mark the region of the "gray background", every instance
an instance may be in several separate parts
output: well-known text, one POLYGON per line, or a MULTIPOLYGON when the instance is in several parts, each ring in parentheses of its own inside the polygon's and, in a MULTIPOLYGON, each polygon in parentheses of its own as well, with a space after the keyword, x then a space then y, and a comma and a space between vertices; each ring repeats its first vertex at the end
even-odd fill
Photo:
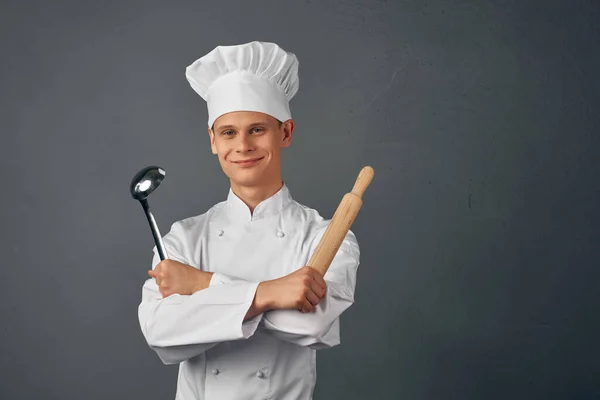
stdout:
POLYGON ((274 41, 300 57, 300 91, 291 104, 297 128, 293 144, 284 154, 284 177, 296 199, 330 217, 363 165, 372 165, 377 173, 353 228, 363 249, 355 304, 342 318, 342 345, 319 353, 316 399, 600 399, 599 302, 598 162, 600 3, 596 1, 201 1, 127 1, 2 1, 0 11, 0 127, 2 283, 0 293, 0 399, 173 399, 177 367, 165 367, 145 343, 136 320, 142 285, 151 262, 152 238, 140 205, 128 196, 129 179, 143 166, 158 164, 167 170, 167 179, 150 200, 163 235, 175 220, 202 213, 227 196, 228 183, 209 147, 206 106, 185 81, 184 68, 217 45, 259 40, 274 41))

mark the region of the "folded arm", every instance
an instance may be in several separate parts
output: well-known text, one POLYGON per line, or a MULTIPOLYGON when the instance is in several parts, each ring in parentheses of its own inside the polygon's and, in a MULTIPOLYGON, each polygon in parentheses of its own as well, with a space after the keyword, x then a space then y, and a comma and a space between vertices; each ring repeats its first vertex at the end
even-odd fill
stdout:
MULTIPOLYGON (((252 315, 248 315, 255 297, 258 282, 240 282, 229 285, 214 285, 189 295, 173 294, 163 298, 155 279, 148 279, 144 284, 142 290, 142 300, 138 308, 139 323, 143 334, 148 344, 165 364, 175 364, 200 354, 221 342, 246 339, 253 335, 263 314, 257 311, 252 315)), ((173 249, 169 249, 170 259, 184 262, 173 249)), ((156 267, 160 260, 155 251, 152 268, 156 267)))
MULTIPOLYGON (((275 309, 264 312, 259 327, 278 338, 298 345, 310 347, 316 349, 331 347, 340 344, 339 316, 353 304, 357 270, 359 263, 359 249, 354 235, 350 231, 332 262, 324 277, 327 287, 326 293, 311 313, 302 313, 294 309, 275 309)), ((234 276, 219 273, 215 273, 211 281, 211 287, 222 285, 227 286, 245 284, 244 280, 234 276)))

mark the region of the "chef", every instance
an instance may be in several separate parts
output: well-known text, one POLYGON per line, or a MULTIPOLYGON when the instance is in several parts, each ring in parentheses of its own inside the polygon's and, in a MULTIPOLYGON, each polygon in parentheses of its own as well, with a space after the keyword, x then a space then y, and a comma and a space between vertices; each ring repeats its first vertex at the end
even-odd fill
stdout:
POLYGON ((298 60, 294 54, 285 51, 276 44, 257 41, 233 46, 219 46, 187 67, 186 76, 193 90, 207 102, 210 145, 230 183, 228 197, 203 213, 175 222, 163 239, 168 259, 161 261, 155 246, 150 278, 144 283, 138 313, 141 330, 149 346, 165 364, 179 364, 176 393, 176 400, 312 399, 316 380, 316 351, 340 344, 339 316, 353 304, 360 251, 355 235, 349 231, 325 275, 306 265, 330 222, 314 210, 295 201, 281 175, 281 157, 283 149, 290 146, 295 125, 290 113, 289 102, 299 89, 298 60))

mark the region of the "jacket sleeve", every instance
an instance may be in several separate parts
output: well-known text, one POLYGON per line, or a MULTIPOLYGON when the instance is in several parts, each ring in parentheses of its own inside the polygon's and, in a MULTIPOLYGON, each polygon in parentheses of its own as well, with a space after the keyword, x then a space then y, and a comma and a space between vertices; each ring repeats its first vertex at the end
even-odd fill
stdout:
MULTIPOLYGON (((324 277, 327 285, 327 293, 312 313, 302 313, 296 310, 271 310, 264 313, 259 328, 282 340, 315 349, 329 348, 340 344, 340 337, 339 316, 354 303, 354 296, 360 253, 358 244, 353 233, 349 231, 324 277)), ((222 274, 214 274, 213 281, 217 284, 240 284, 244 281, 239 278, 222 274)), ((312 254, 324 232, 322 230, 318 236, 314 239, 310 254, 312 254)))
MULTIPOLYGON (((154 350, 164 364, 177 364, 202 353, 221 342, 246 339, 253 335, 259 324, 262 314, 244 322, 245 315, 253 302, 258 282, 240 282, 230 285, 214 285, 190 295, 176 294, 163 298, 153 278, 145 281, 142 290, 142 299, 138 309, 138 316, 141 330, 150 348, 154 350)), ((188 264, 179 253, 165 243, 169 258, 188 264)), ((152 269, 160 262, 155 248, 152 269)))

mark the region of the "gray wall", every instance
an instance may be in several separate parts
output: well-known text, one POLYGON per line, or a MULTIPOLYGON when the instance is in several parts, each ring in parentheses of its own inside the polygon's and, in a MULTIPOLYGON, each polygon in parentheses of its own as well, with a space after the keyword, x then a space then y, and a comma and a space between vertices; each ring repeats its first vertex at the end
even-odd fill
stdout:
POLYGON ((342 345, 319 353, 316 399, 583 399, 600 398, 599 289, 598 162, 600 5, 595 1, 242 1, 1 1, 0 5, 0 144, 1 188, 0 392, 0 399, 173 399, 177 367, 164 367, 145 343, 138 326, 137 308, 151 258, 152 238, 140 205, 128 196, 129 180, 138 169, 156 163, 167 170, 167 179, 150 200, 163 235, 175 220, 202 213, 227 195, 228 183, 208 145, 206 104, 192 91, 184 77, 184 67, 216 46, 258 40, 274 41, 300 57, 301 86, 291 105, 298 126, 293 144, 284 154, 284 177, 296 199, 330 217, 363 165, 372 165, 377 173, 353 228, 363 249, 355 304, 342 318, 342 345))

